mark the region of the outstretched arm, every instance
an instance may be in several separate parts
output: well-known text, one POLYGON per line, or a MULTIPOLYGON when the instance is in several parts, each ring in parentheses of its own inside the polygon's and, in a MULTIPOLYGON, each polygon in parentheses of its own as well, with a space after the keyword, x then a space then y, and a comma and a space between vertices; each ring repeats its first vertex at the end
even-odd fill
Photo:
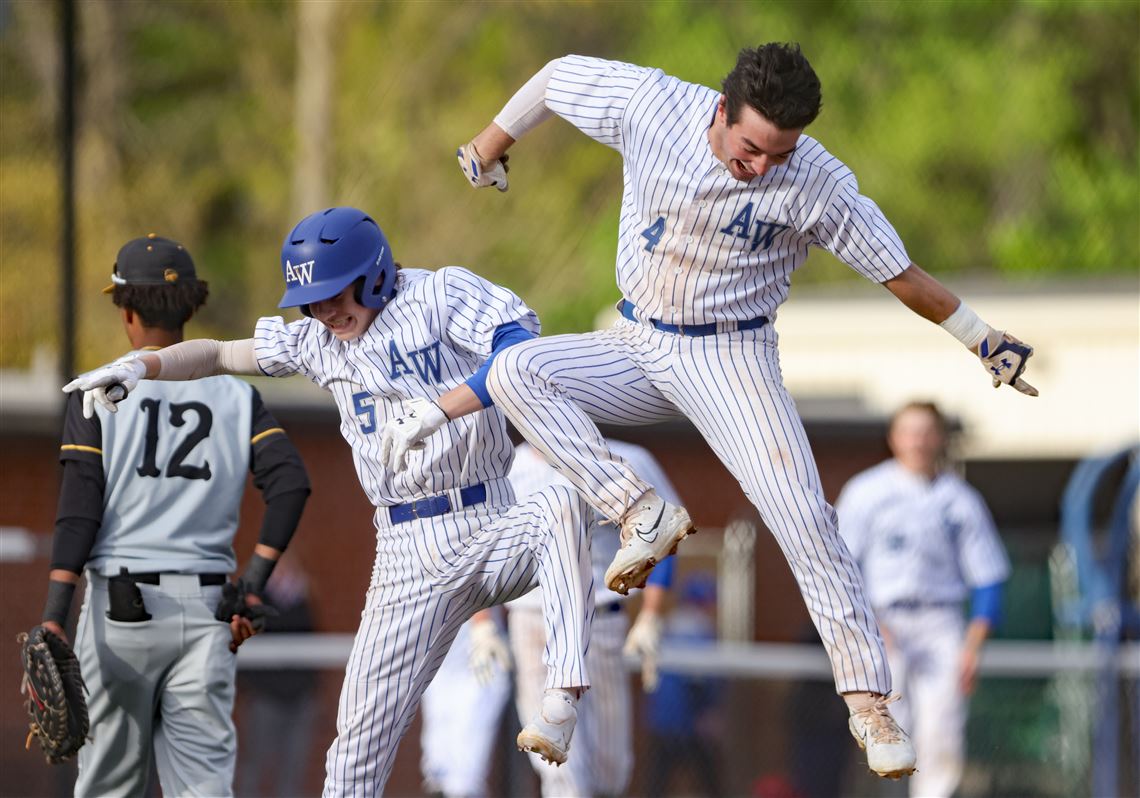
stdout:
POLYGON ((154 379, 184 381, 222 374, 260 375, 252 339, 226 342, 206 339, 194 339, 128 360, 115 362, 82 374, 62 388, 65 393, 80 390, 84 391, 83 412, 85 418, 92 418, 96 402, 111 412, 117 412, 116 402, 120 401, 143 379, 154 379), (107 389, 117 384, 123 388, 121 395, 108 397, 107 389))
POLYGON ((978 317, 968 306, 933 277, 912 263, 907 269, 883 283, 901 302, 917 314, 943 327, 979 358, 993 381, 994 388, 1004 384, 1012 385, 1018 391, 1031 396, 1038 396, 1038 390, 1021 378, 1033 349, 1008 333, 992 328, 978 317))

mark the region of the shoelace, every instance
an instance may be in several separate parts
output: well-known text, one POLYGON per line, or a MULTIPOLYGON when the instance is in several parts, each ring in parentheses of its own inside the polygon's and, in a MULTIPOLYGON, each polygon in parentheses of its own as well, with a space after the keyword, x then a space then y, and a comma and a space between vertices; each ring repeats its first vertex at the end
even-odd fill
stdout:
POLYGON ((888 696, 881 696, 868 708, 855 713, 865 718, 868 737, 872 737, 881 743, 889 744, 902 742, 903 738, 899 727, 887 710, 888 705, 899 700, 901 696, 897 694, 892 694, 888 696))

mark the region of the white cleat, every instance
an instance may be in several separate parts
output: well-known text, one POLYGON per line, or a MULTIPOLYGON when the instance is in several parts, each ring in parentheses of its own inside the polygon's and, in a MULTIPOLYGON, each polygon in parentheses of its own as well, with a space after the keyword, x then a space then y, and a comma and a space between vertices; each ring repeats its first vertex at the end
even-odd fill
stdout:
POLYGON ((873 705, 866 709, 851 713, 849 721, 849 729, 861 748, 866 751, 869 768, 881 777, 897 780, 903 776, 912 774, 916 768, 916 754, 908 736, 899 726, 887 709, 888 704, 898 700, 898 694, 891 696, 879 696, 873 705))
POLYGON ((621 526, 621 546, 605 574, 605 582, 608 588, 624 596, 634 587, 644 587, 647 577, 657 563, 675 552, 680 541, 696 531, 686 510, 663 500, 651 489, 626 513, 621 526))
POLYGON ((557 765, 565 764, 568 754, 577 716, 576 708, 567 696, 554 693, 548 693, 543 696, 542 707, 536 715, 520 732, 517 737, 517 744, 520 751, 536 753, 548 762, 557 765))

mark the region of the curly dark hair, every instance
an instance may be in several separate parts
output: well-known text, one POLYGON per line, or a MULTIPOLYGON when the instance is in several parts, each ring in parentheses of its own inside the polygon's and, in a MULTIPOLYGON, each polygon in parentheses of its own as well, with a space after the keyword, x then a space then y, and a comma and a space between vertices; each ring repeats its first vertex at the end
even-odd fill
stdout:
POLYGON ((739 54, 736 65, 723 81, 723 90, 726 100, 726 115, 729 126, 737 123, 744 105, 750 106, 778 128, 788 130, 804 128, 818 117, 822 101, 820 80, 797 44, 769 43, 756 48, 744 48, 739 54))
POLYGON ((117 307, 129 309, 138 315, 145 326, 174 331, 180 330, 193 314, 206 302, 208 295, 208 283, 202 280, 191 280, 167 285, 115 285, 112 294, 112 301, 117 307))

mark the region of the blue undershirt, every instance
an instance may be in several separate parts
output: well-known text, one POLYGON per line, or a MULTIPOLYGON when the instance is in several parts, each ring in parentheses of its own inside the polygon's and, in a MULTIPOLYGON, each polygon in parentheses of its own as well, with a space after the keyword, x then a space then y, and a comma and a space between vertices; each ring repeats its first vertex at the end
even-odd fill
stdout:
POLYGON ((989 622, 991 628, 996 627, 1001 618, 1001 612, 1003 581, 975 588, 972 592, 971 601, 971 619, 984 618, 989 622))
POLYGON ((493 402, 486 389, 486 380, 492 363, 499 352, 512 345, 537 337, 534 333, 527 331, 516 320, 499 326, 495 330, 492 341, 492 352, 485 362, 465 382, 477 396, 484 407, 492 406, 493 402))

